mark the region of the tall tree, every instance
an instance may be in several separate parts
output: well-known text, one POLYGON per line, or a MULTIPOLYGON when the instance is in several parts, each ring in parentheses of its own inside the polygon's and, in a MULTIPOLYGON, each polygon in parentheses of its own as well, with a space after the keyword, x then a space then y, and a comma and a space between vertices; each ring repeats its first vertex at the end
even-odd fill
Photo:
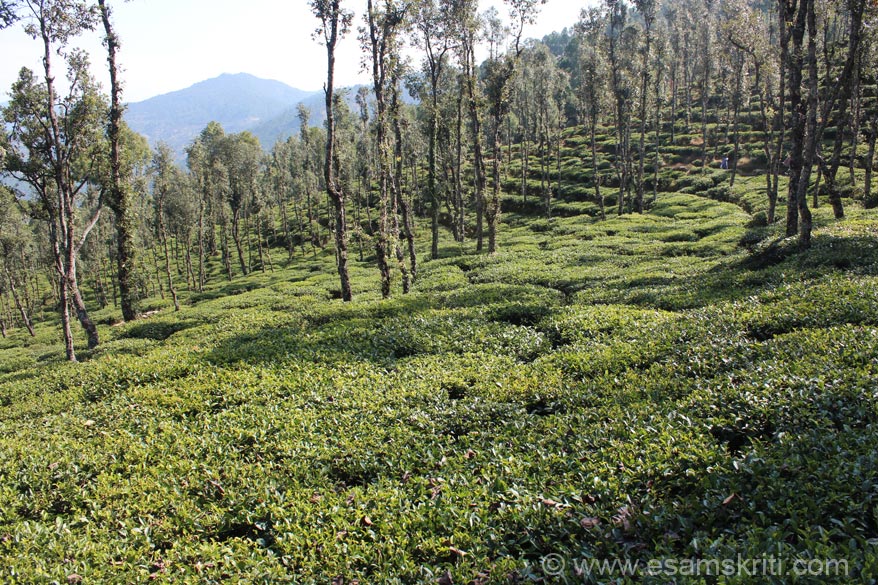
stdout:
MULTIPOLYGON (((858 71, 861 61, 861 50, 863 31, 863 17, 868 0, 847 0, 844 5, 848 13, 847 26, 848 46, 841 71, 836 72, 830 62, 825 63, 826 79, 824 85, 827 89, 821 112, 817 138, 818 142, 822 139, 824 130, 830 121, 834 118, 836 130, 832 153, 825 170, 826 185, 835 218, 841 220, 844 216, 844 207, 839 191, 836 186, 836 176, 840 165, 845 129, 853 125, 848 109, 854 93, 853 89, 859 77, 858 71), (834 117, 830 115, 837 103, 838 109, 834 117)), ((856 154, 854 146, 852 157, 856 154)))
POLYGON ((615 159, 616 173, 619 184, 617 207, 617 214, 622 215, 625 206, 626 194, 630 179, 630 101, 632 90, 626 64, 630 53, 632 35, 628 25, 628 7, 623 0, 607 0, 608 24, 606 39, 606 47, 610 70, 610 86, 613 94, 615 107, 615 159))
POLYGON ((250 271, 250 263, 244 260, 243 237, 248 237, 246 233, 242 235, 242 223, 246 218, 248 207, 253 199, 262 158, 262 149, 256 136, 247 131, 235 134, 228 135, 223 139, 220 151, 224 168, 227 172, 228 187, 225 191, 231 214, 231 234, 236 250, 242 274, 247 275, 250 271))
POLYGON ((346 302, 352 300, 352 294, 348 268, 346 201, 346 194, 339 180, 338 157, 336 151, 336 142, 334 94, 335 56, 337 42, 344 36, 349 28, 353 17, 352 13, 341 8, 340 0, 312 0, 311 5, 312 10, 320 22, 317 34, 321 36, 327 52, 327 81, 324 87, 326 114, 326 128, 327 132, 324 171, 324 177, 327 193, 334 206, 335 216, 335 236, 337 268, 340 280, 342 300, 346 302))
POLYGON ((28 275, 31 271, 27 258, 33 251, 32 238, 27 229, 27 219, 17 205, 13 194, 4 187, 0 186, 0 261, 3 267, 3 274, 6 278, 5 284, 0 277, 0 288, 10 293, 23 324, 31 336, 35 338, 35 332, 30 313, 30 301, 27 283, 28 275))
POLYGON ((787 69, 789 92, 789 100, 792 117, 790 125, 790 177, 788 189, 786 231, 787 236, 799 235, 800 244, 804 247, 810 246, 811 224, 811 214, 807 201, 807 191, 816 150, 817 87, 816 26, 814 22, 814 0, 779 0, 780 22, 791 22, 790 37, 791 44, 787 59, 787 69), (808 72, 808 92, 803 100, 803 78, 806 65, 808 72), (807 58, 805 45, 806 32, 808 37, 807 58))
POLYGON ((423 69, 429 83, 428 103, 426 107, 428 119, 428 134, 427 187, 430 204, 431 222, 431 259, 438 259, 440 201, 437 183, 437 148, 440 115, 439 106, 440 83, 446 64, 446 55, 451 47, 449 35, 445 22, 449 19, 447 0, 420 0, 416 3, 415 24, 421 38, 419 45, 424 51, 423 69))
MULTIPOLYGON (((483 150, 483 98, 478 82, 478 71, 476 65, 476 53, 479 36, 480 22, 478 15, 478 2, 474 0, 453 0, 450 12, 451 17, 449 21, 457 41, 457 58, 461 71, 459 102, 461 114, 466 101, 466 110, 469 118, 471 145, 473 156, 473 182, 476 217, 476 248, 479 252, 483 250, 486 174, 483 150)), ((462 116, 458 116, 458 154, 462 154, 462 116)), ((462 183, 462 162, 459 156, 456 165, 456 175, 458 183, 462 183)), ((463 226, 461 225, 461 240, 463 237, 463 226)), ((458 188, 458 192, 462 195, 462 188, 458 188)))
POLYGON ((97 347, 99 341, 98 331, 89 314, 79 289, 77 275, 77 255, 100 215, 100 206, 80 234, 76 220, 80 205, 78 198, 89 181, 98 154, 95 149, 100 139, 100 119, 105 110, 96 85, 88 74, 88 61, 82 52, 68 49, 69 41, 78 34, 93 27, 96 15, 93 7, 84 2, 72 0, 25 0, 17 4, 20 11, 15 14, 24 18, 26 33, 42 45, 43 80, 38 80, 34 73, 24 67, 12 89, 10 104, 4 109, 4 118, 12 130, 6 141, 9 147, 5 165, 6 170, 29 185, 38 197, 49 226, 49 237, 58 284, 59 307, 68 361, 76 361, 69 309, 71 303, 87 335, 89 348, 97 347), (68 73, 68 91, 63 97, 58 93, 52 59, 60 51, 66 57, 68 73))
POLYGON ((123 171, 121 161, 121 128, 123 108, 121 101, 122 89, 117 58, 120 43, 111 19, 112 11, 105 0, 98 0, 104 32, 104 43, 107 49, 107 58, 110 80, 110 103, 107 133, 110 150, 110 181, 106 194, 106 202, 115 215, 117 235, 117 271, 121 309, 124 321, 134 320, 137 316, 135 293, 132 281, 136 260, 136 249, 134 241, 135 220, 133 216, 131 190, 126 177, 122 176, 123 171))
POLYGON ((587 120, 591 155, 592 179, 601 219, 606 219, 604 200, 600 190, 602 179, 598 165, 596 136, 605 90, 605 75, 603 66, 602 53, 599 42, 603 32, 604 20, 601 12, 597 7, 582 11, 576 32, 581 36, 579 61, 580 71, 578 76, 579 84, 577 95, 580 109, 587 120))
POLYGON ((539 7, 546 0, 505 0, 508 6, 511 23, 512 41, 510 50, 502 55, 494 55, 485 62, 485 93, 487 98, 489 114, 491 118, 492 154, 492 194, 485 207, 485 214, 488 226, 488 253, 495 253, 497 249, 497 232, 501 212, 500 195, 501 189, 500 178, 502 123, 509 110, 510 96, 510 82, 515 74, 517 65, 524 47, 522 40, 525 26, 534 22, 539 7))
POLYGON ((168 232, 166 226, 166 203, 174 188, 182 184, 181 174, 173 161, 173 154, 169 146, 161 142, 157 147, 152 163, 153 185, 153 199, 155 207, 155 225, 159 243, 163 249, 165 260, 165 272, 168 289, 173 301, 175 311, 180 311, 180 306, 177 293, 172 274, 168 232))
MULTIPOLYGON (((373 90, 376 103, 375 123, 379 170, 378 176, 380 216, 379 231, 375 242, 378 265, 381 278, 382 297, 387 298, 391 295, 391 273, 389 259, 391 251, 391 184, 393 174, 389 132, 388 83, 391 72, 399 55, 399 35, 409 5, 395 0, 383 0, 382 8, 376 8, 371 0, 367 1, 366 28, 362 29, 361 40, 371 59, 373 90)), ((398 233, 393 236, 398 239, 398 233)))
POLYGON ((639 161, 636 188, 635 210, 639 213, 643 213, 644 207, 644 169, 646 156, 646 147, 645 143, 647 122, 648 87, 650 78, 650 53, 652 46, 653 29, 656 13, 656 0, 634 0, 635 5, 643 21, 643 41, 641 49, 641 69, 640 73, 641 81, 639 97, 640 113, 639 161))

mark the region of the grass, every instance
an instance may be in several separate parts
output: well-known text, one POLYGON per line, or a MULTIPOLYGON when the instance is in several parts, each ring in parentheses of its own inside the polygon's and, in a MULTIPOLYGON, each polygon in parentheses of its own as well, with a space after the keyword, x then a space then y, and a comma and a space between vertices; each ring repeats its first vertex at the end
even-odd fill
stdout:
MULTIPOLYGON (((846 559, 851 573, 837 582, 874 582, 878 575, 878 360, 878 226, 872 213, 848 202, 848 220, 835 222, 825 204, 817 211, 813 250, 803 253, 771 227, 749 227, 751 214, 764 208, 759 177, 740 177, 727 202, 710 196, 724 176, 668 176, 682 192, 660 192, 647 213, 597 220, 596 205, 577 197, 555 203, 568 211, 537 220, 523 206, 504 215, 498 255, 475 255, 472 245, 442 239, 439 261, 423 261, 413 294, 380 300, 377 269, 352 261, 355 302, 332 300, 336 284, 331 250, 296 260, 281 270, 217 283, 175 313, 156 299, 157 315, 117 327, 113 308, 96 314, 104 342, 78 365, 64 363, 56 324, 40 322, 34 340, 17 332, 0 344, 0 577, 5 582, 161 582, 430 583, 558 582, 541 560, 550 553, 573 559, 737 558, 846 559)), ((752 583, 740 574, 719 580, 684 578, 677 582, 752 583)), ((788 576, 769 576, 759 582, 789 583, 788 576)), ((507 209, 514 210, 521 196, 509 194, 507 209)), ((641 582, 639 577, 616 575, 618 582, 641 582)))

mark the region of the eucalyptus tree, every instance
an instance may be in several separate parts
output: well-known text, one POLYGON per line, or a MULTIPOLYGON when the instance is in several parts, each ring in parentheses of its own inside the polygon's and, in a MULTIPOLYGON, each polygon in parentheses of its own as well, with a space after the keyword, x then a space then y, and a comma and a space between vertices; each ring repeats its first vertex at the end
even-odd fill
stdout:
POLYGON ((9 15, 23 18, 25 33, 42 44, 42 79, 24 67, 11 90, 11 101, 3 111, 7 129, 5 170, 29 185, 39 201, 49 227, 49 236, 60 297, 59 308, 67 358, 76 362, 73 336, 70 324, 69 304, 73 305, 78 319, 86 332, 89 347, 94 348, 99 342, 98 330, 89 316, 78 286, 76 263, 79 251, 100 216, 100 204, 92 218, 81 231, 77 229, 77 216, 80 209, 79 197, 92 177, 94 162, 99 155, 97 146, 101 138, 101 119, 106 109, 97 86, 88 73, 88 61, 83 53, 69 48, 69 43, 75 36, 94 27, 96 13, 88 3, 71 0, 24 0, 17 3, 4 3, 9 15), (66 92, 58 88, 52 59, 60 53, 65 58, 68 73, 66 92))
POLYGON ((348 31, 354 14, 342 8, 340 0, 312 0, 310 4, 313 12, 321 23, 315 34, 321 37, 327 51, 327 81, 324 87, 326 115, 326 128, 327 132, 324 171, 324 180, 327 193, 334 206, 335 218, 335 236, 337 268, 340 279, 342 300, 348 303, 352 298, 351 286, 348 270, 346 194, 340 183, 337 165, 334 100, 335 51, 337 43, 348 31))
POLYGON ((695 41, 699 26, 698 18, 705 13, 705 7, 696 0, 679 0, 672 3, 663 3, 660 9, 668 29, 671 58, 670 76, 671 90, 671 142, 676 139, 677 121, 680 117, 685 120, 683 130, 689 134, 692 120, 692 88, 697 62, 697 49, 695 41), (684 103, 680 104, 681 98, 684 103))
POLYGON ((748 7, 742 7, 741 21, 737 20, 737 4, 731 4, 722 8, 718 26, 723 54, 727 56, 732 69, 731 126, 733 149, 729 168, 730 172, 730 186, 733 187, 736 179, 740 147, 740 135, 739 130, 740 112, 744 102, 744 95, 752 93, 745 75, 748 59, 754 50, 751 45, 746 45, 739 39, 755 36, 752 31, 752 23, 745 21, 747 15, 752 13, 748 7))
POLYGON ((680 7, 675 4, 663 3, 659 8, 661 16, 665 23, 667 34, 667 42, 669 53, 667 67, 668 71, 670 119, 670 135, 669 140, 671 144, 675 144, 678 111, 679 81, 682 60, 682 42, 683 36, 680 23, 680 7))
POLYGON ((18 20, 18 16, 16 12, 17 4, 17 0, 0 0, 0 30, 8 27, 18 20))
MULTIPOLYGON (((505 0, 509 10, 510 24, 508 29, 499 25, 498 20, 489 13, 485 19, 486 33, 490 44, 489 57, 482 65, 484 84, 485 105, 490 121, 491 154, 492 160, 491 168, 492 184, 491 197, 484 200, 483 209, 488 228, 488 253, 492 254, 497 251, 497 230, 500 220, 500 176, 502 124, 509 111, 512 82, 518 61, 524 48, 523 39, 524 27, 535 21, 539 5, 545 3, 545 0, 505 0), (509 51, 501 53, 500 47, 507 33, 512 34, 509 51)), ((463 36, 468 45, 467 52, 470 59, 469 66, 475 71, 473 35, 467 34, 463 36)), ((471 107, 475 107, 475 101, 471 95, 471 107)))
MULTIPOLYGON (((514 79, 513 100, 513 114, 518 124, 518 152, 520 160, 520 181, 519 192, 524 202, 527 202, 529 191, 529 185, 532 139, 532 134, 536 128, 536 95, 540 90, 537 86, 534 77, 526 73, 514 79)), ((522 68, 526 71, 532 70, 532 52, 528 51, 522 57, 523 61, 522 68)))
POLYGON ((292 260, 294 253, 294 247, 288 209, 288 204, 292 188, 292 177, 287 163, 290 157, 290 140, 282 141, 278 140, 269 154, 266 170, 266 177, 270 185, 269 191, 274 197, 280 212, 281 229, 283 233, 283 240, 284 246, 287 251, 287 260, 292 260))
MULTIPOLYGON (((361 130, 360 108, 356 101, 358 96, 354 94, 354 105, 352 109, 349 97, 351 91, 348 87, 334 94, 334 109, 336 132, 336 152, 338 181, 347 196, 348 205, 347 216, 348 245, 350 246, 352 237, 356 238, 361 262, 363 258, 363 234, 360 224, 362 217, 362 199, 361 162, 359 158, 361 154, 361 144, 368 153, 370 143, 367 126, 365 130, 361 130), (352 202, 353 204, 353 221, 350 214, 352 202)), ((364 89, 368 95, 368 89, 361 87, 357 90, 364 89)))
MULTIPOLYGON (((274 200, 272 196, 272 181, 269 169, 269 157, 260 151, 260 166, 255 180, 249 208, 248 215, 251 219, 257 247, 258 267, 261 272, 265 273, 267 268, 269 272, 274 272, 274 266, 271 251, 271 242, 277 242, 278 238, 275 219, 274 200)), ((248 242, 252 239, 248 235, 248 242)))
POLYGON ((876 139, 878 136, 878 117, 872 112, 867 114, 867 152, 865 160, 864 189, 864 200, 868 206, 873 204, 872 193, 872 179, 875 163, 876 139))
POLYGON ((445 188, 445 202, 447 211, 451 219, 452 234, 455 241, 461 244, 466 238, 466 219, 467 207, 464 186, 464 152, 467 148, 467 133, 465 129, 466 110, 465 106, 466 86, 461 68, 453 68, 447 77, 446 89, 440 102, 441 118, 446 122, 440 125, 440 131, 438 137, 438 147, 442 154, 442 175, 445 188))

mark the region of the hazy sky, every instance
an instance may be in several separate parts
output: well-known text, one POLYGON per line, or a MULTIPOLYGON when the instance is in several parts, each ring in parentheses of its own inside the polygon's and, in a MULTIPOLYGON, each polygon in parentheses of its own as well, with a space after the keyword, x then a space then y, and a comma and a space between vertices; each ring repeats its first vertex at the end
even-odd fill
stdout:
MULTIPOLYGON (((115 25, 122 42, 120 62, 124 68, 125 101, 136 101, 185 87, 220 74, 246 72, 260 77, 279 80, 303 90, 321 89, 326 73, 325 51, 311 37, 318 21, 309 11, 307 0, 201 0, 133 0, 126 2, 110 0, 115 12, 115 25)), ((4 102, 21 66, 39 69, 40 44, 25 35, 20 24, 0 32, 0 99, 4 102)), ((541 10, 538 22, 526 30, 526 36, 537 37, 574 25, 582 7, 592 2, 588 0, 548 0, 541 10)), ((356 33, 352 31, 340 43, 336 77, 338 86, 367 82, 367 75, 362 73, 356 33)), ((98 33, 90 33, 77 40, 77 45, 91 52, 93 69, 106 87, 105 58, 98 33)), ((365 0, 346 0, 345 4, 356 11, 355 26, 361 26, 365 0)), ((494 4, 505 20, 508 14, 501 0, 480 0, 482 10, 494 4)))

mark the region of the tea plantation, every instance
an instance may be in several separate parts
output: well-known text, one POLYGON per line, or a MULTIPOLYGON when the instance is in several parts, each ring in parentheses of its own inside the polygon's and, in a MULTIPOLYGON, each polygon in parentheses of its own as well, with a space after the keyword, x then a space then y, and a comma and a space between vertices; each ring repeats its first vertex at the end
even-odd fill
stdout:
POLYGON ((189 294, 180 313, 158 298, 146 302, 156 313, 128 325, 114 325, 116 310, 98 312, 104 342, 94 352, 78 346, 83 364, 65 364, 56 321, 39 323, 35 339, 16 330, 0 347, 0 581, 14 583, 483 583, 534 582, 705 583, 874 582, 878 577, 878 228, 874 213, 848 200, 848 218, 836 223, 826 205, 817 209, 814 245, 807 253, 751 219, 762 208, 761 177, 744 177, 718 202, 697 186, 659 193, 647 213, 597 220, 597 207, 582 196, 556 202, 554 219, 537 219, 517 197, 508 196, 498 255, 486 256, 444 234, 440 261, 423 260, 413 293, 380 300, 378 274, 371 261, 352 262, 355 302, 333 299, 337 285, 331 248, 267 272, 227 282, 218 277, 207 292, 189 294), (826 559, 844 560, 846 569, 795 575, 740 572, 587 575, 585 560, 774 558, 799 567, 826 559))

